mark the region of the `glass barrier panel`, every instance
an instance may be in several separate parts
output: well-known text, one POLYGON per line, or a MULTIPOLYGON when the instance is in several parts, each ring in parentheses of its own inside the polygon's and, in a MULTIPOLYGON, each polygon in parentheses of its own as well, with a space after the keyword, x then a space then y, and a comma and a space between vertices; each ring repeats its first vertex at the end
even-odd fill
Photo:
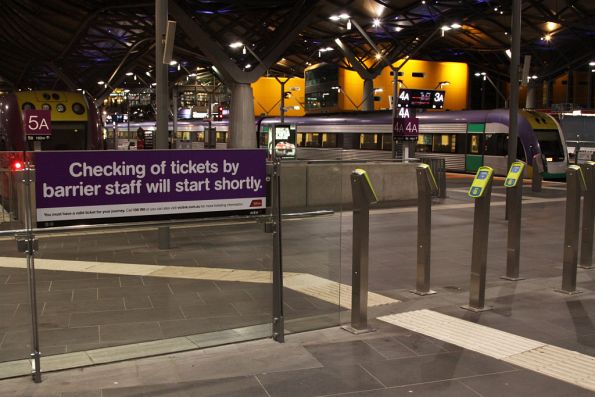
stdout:
POLYGON ((341 284, 342 209, 345 198, 346 181, 341 163, 335 160, 321 162, 299 161, 282 161, 281 168, 282 211, 284 214, 322 210, 329 210, 329 214, 304 217, 292 217, 284 216, 282 235, 283 240, 284 302, 285 327, 287 332, 297 332, 335 326, 340 323, 339 311, 348 309, 343 302, 345 286, 341 284))
POLYGON ((35 262, 40 286, 39 304, 42 309, 40 318, 49 324, 40 328, 41 349, 44 355, 85 351, 94 360, 116 360, 191 349, 271 336, 272 303, 271 298, 271 235, 264 232, 264 226, 253 220, 249 222, 228 222, 170 227, 170 249, 158 249, 158 230, 138 227, 120 231, 91 231, 40 236, 40 248, 35 262), (128 347, 121 349, 105 349, 124 345, 128 347))
MULTIPOLYGON (((24 206, 23 171, 27 157, 27 153, 19 152, 0 152, 0 234, 0 308, 0 362, 20 361, 28 360, 32 351, 32 315, 30 302, 29 279, 27 269, 27 261, 25 253, 17 250, 17 243, 15 237, 15 231, 25 228, 24 217, 25 213, 24 206)), ((49 285, 41 281, 38 285, 41 291, 49 285)), ((47 321, 42 321, 42 326, 48 326, 47 321)), ((10 376, 8 369, 5 375, 10 376)), ((28 366, 28 362, 23 365, 28 366)))

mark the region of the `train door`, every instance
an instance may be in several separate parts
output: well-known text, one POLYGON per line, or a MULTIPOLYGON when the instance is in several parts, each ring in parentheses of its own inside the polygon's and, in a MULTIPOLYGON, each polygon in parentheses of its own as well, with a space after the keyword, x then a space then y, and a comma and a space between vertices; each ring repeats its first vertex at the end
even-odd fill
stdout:
POLYGON ((467 151, 465 157, 465 172, 476 172, 478 168, 483 165, 483 152, 485 127, 485 123, 469 123, 467 126, 467 151))

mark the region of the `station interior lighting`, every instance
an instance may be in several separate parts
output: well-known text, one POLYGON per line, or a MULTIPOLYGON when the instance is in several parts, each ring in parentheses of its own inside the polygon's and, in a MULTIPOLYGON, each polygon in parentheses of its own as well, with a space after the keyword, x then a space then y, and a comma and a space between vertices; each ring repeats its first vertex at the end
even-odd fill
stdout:
POLYGON ((399 32, 403 30, 403 28, 399 26, 396 26, 394 29, 395 32, 399 32))
POLYGON ((589 61, 589 66, 595 66, 595 61, 591 61, 590 63, 589 61))
POLYGON ((131 72, 128 72, 124 75, 129 76, 131 76, 135 73, 131 72))
POLYGON ((379 27, 381 23, 379 18, 374 18, 373 23, 373 27, 375 27, 375 28, 379 27))
POLYGON ((441 81, 436 85, 437 86, 433 89, 442 88, 451 84, 449 81, 441 81))
POLYGON ((174 66, 178 64, 179 63, 175 60, 171 60, 169 63, 169 65, 174 66))
POLYGON ((547 42, 551 41, 552 37, 552 35, 548 33, 549 34, 544 35, 541 39, 542 41, 546 41, 547 42))
POLYGON ((99 85, 104 85, 105 83, 105 82, 101 80, 96 83, 99 85))
POLYGON ((238 41, 239 42, 234 42, 230 44, 229 43, 229 47, 234 49, 237 48, 244 46, 244 44, 243 43, 238 41))

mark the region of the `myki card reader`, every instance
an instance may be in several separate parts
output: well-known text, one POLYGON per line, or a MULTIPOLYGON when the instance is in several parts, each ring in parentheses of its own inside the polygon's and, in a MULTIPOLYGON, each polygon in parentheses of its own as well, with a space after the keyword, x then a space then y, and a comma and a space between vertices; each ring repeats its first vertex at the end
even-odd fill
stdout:
POLYGON ((522 176, 525 165, 523 161, 516 161, 512 163, 504 183, 504 187, 513 187, 517 186, 519 180, 522 180, 522 176))
POLYGON ((491 178, 493 173, 493 168, 486 166, 479 167, 469 191, 468 195, 473 198, 479 198, 483 196, 486 189, 491 178))
POLYGON ((587 185, 586 181, 585 176, 581 167, 577 165, 571 165, 567 168, 574 170, 578 175, 580 190, 584 192, 587 191, 587 185))

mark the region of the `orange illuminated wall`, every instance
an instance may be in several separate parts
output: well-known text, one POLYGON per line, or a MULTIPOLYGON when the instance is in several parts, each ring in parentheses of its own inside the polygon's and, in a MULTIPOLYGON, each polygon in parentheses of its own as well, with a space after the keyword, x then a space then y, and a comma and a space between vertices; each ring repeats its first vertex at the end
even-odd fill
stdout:
MULTIPOLYGON (((280 83, 274 77, 263 77, 251 85, 253 90, 254 102, 254 112, 255 116, 267 115, 272 116, 280 116, 280 109, 281 87, 280 83)), ((305 87, 303 78, 290 78, 285 85, 285 92, 291 92, 285 100, 285 108, 299 106, 299 110, 289 109, 285 112, 285 116, 304 116, 304 105, 305 87)))
MULTIPOLYGON (((440 82, 447 81, 451 83, 440 88, 446 92, 444 109, 455 110, 462 110, 468 107, 467 95, 468 87, 468 65, 464 63, 452 62, 436 62, 416 60, 409 60, 400 71, 404 74, 397 78, 403 82, 405 87, 413 89, 435 89, 440 82), (413 77, 414 73, 419 75, 424 77, 413 77)), ((345 93, 339 96, 340 105, 344 111, 361 110, 363 99, 363 81, 356 72, 344 69, 339 69, 339 82, 345 93)), ((380 97, 380 101, 375 101, 374 106, 375 110, 389 109, 389 96, 392 96, 392 77, 390 73, 390 68, 386 67, 374 81, 374 88, 383 90, 380 92, 376 91, 375 96, 380 97)), ((393 65, 397 68, 400 64, 400 60, 393 65)))
MULTIPOLYGON (((468 65, 464 63, 454 62, 436 62, 416 60, 409 60, 400 71, 404 75, 398 76, 398 80, 402 80, 406 88, 415 89, 441 89, 445 91, 445 104, 444 109, 453 110, 465 110, 468 106, 467 96, 468 88, 468 65), (447 80, 450 84, 446 85, 441 88, 436 88, 439 83, 447 80), (418 74, 423 74, 423 77, 413 77, 413 73, 418 74)), ((381 101, 375 103, 375 109, 389 109, 389 101, 388 97, 392 94, 392 81, 393 77, 390 74, 390 70, 387 66, 375 81, 374 86, 384 89, 380 95, 381 101)), ((398 61, 392 65, 398 67, 402 61, 398 61)))

